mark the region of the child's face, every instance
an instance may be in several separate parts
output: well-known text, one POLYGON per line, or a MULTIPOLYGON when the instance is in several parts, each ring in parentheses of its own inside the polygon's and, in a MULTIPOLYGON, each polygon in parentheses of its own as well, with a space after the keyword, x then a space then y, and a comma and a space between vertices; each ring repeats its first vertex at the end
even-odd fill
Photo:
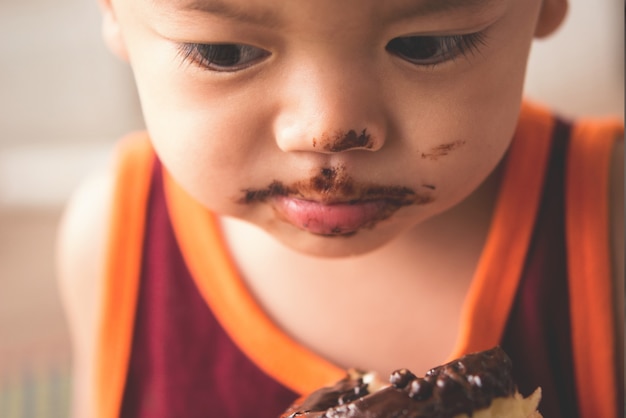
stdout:
POLYGON ((113 8, 136 79, 148 128, 160 158, 180 184, 207 207, 219 213, 253 222, 291 247, 309 254, 336 256, 369 251, 412 229, 420 222, 456 204, 473 192, 500 161, 511 139, 519 109, 527 56, 542 2, 538 0, 113 0, 113 8))

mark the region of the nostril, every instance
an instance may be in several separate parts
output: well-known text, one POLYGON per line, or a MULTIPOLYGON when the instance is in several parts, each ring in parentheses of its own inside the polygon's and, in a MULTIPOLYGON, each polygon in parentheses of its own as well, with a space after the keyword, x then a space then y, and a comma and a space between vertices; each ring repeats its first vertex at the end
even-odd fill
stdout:
POLYGON ((359 134, 356 130, 343 131, 339 131, 332 135, 323 135, 319 141, 316 137, 313 141, 313 146, 315 147, 319 146, 323 151, 332 152, 339 152, 354 149, 372 149, 375 142, 373 138, 367 131, 367 129, 363 129, 359 134))

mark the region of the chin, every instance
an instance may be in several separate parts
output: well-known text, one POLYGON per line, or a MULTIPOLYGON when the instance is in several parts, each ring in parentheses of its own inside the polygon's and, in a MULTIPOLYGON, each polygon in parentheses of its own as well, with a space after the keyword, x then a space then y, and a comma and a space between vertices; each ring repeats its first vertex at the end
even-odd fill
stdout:
POLYGON ((383 231, 380 225, 370 229, 361 229, 357 231, 343 234, 339 233, 335 234, 319 234, 299 229, 290 225, 285 225, 279 229, 283 231, 267 231, 285 246, 299 253, 315 257, 328 258, 338 258, 353 257, 363 255, 374 252, 385 246, 394 239, 396 235, 387 230, 383 231))

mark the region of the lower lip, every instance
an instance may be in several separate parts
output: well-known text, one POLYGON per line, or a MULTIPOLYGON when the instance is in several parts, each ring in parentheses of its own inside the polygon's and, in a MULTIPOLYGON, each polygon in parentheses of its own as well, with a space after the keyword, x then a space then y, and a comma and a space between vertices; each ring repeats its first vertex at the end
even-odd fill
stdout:
POLYGON ((399 206, 385 200, 366 201, 354 203, 347 203, 325 204, 318 202, 298 199, 287 196, 278 196, 274 201, 274 206, 282 219, 298 228, 314 234, 328 236, 348 236, 355 233, 360 229, 373 227, 378 221, 388 218, 399 206))

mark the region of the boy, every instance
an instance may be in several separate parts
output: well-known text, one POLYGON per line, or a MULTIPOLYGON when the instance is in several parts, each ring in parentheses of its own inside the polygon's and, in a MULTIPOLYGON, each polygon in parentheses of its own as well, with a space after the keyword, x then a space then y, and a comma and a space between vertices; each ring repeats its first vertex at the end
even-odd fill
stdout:
POLYGON ((618 330, 623 329, 614 288, 621 283, 621 167, 621 122, 595 121, 573 125, 555 118, 544 109, 521 101, 525 67, 532 38, 550 35, 561 23, 567 8, 566 0, 400 0, 384 1, 102 0, 104 35, 109 47, 133 66, 148 131, 123 141, 112 169, 87 183, 70 204, 60 235, 60 274, 75 344, 75 416, 134 417, 276 416, 299 394, 336 380, 348 366, 377 371, 384 376, 401 367, 422 371, 464 353, 501 345, 512 356, 521 390, 543 387, 542 414, 552 417, 618 417, 623 403, 618 330))

